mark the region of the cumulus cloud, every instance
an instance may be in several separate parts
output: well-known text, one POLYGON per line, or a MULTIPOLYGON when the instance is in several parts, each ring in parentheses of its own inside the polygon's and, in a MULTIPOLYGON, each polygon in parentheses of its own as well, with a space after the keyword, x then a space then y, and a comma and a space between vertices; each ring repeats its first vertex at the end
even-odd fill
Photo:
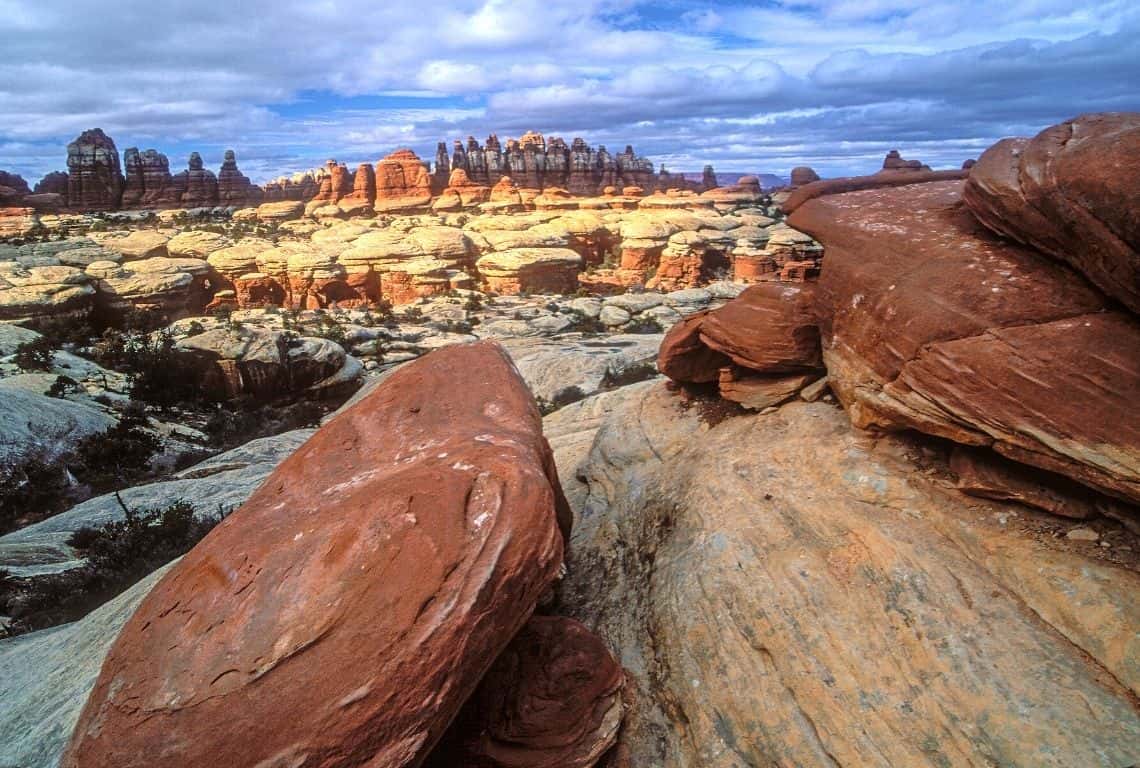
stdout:
POLYGON ((429 5, 365 0, 245 0, 218 12, 188 0, 0 0, 0 31, 6 46, 0 65, 0 166, 33 178, 62 165, 65 144, 84 128, 103 126, 122 147, 138 145, 166 150, 177 168, 190 149, 199 149, 210 163, 227 145, 237 148, 243 169, 260 179, 318 164, 331 155, 349 162, 372 161, 399 145, 432 156, 436 141, 533 129, 620 147, 627 143, 676 170, 695 170, 709 162, 724 170, 784 172, 802 162, 832 173, 871 171, 891 146, 936 165, 956 165, 1001 136, 1027 133, 1086 110, 1140 109, 1140 56, 1134 42, 1140 30, 1140 13, 1132 0, 834 0, 747 2, 612 0, 443 0, 429 5))

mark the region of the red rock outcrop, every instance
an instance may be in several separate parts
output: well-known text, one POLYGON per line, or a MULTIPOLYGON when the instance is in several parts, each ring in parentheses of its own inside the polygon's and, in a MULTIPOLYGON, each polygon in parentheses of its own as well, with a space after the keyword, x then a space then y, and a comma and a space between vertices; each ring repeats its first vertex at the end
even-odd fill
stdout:
POLYGON ((979 224, 962 203, 962 181, 937 181, 818 197, 800 205, 788 222, 820 240, 827 251, 817 293, 823 353, 832 388, 857 426, 917 430, 969 445, 990 447, 1008 458, 1067 476, 1096 490, 1140 502, 1140 414, 1134 406, 1140 395, 1140 323, 1127 313, 1115 310, 1075 273, 1032 250, 1000 239, 979 224))
POLYGON ((362 401, 333 420, 275 470, 256 493, 166 574, 124 626, 108 655, 62 761, 64 768, 223 765, 233 768, 274 765, 418 766, 493 662, 525 622, 558 573, 569 517, 533 398, 505 352, 492 343, 443 348, 397 370, 362 401))
POLYGON ((9 206, 17 206, 21 204, 26 196, 31 194, 31 190, 22 176, 4 171, 0 171, 0 207, 9 206))
POLYGON ((54 171, 47 174, 35 185, 34 194, 58 194, 62 196, 65 202, 68 194, 68 173, 60 171, 54 171))
POLYGON ((707 383, 718 381, 723 395, 738 401, 745 391, 771 396, 773 384, 781 391, 791 388, 791 395, 814 377, 802 375, 818 370, 822 364, 813 284, 768 282, 752 286, 722 307, 689 315, 671 328, 662 343, 658 358, 658 370, 673 380, 685 383, 707 383), (742 394, 729 397, 729 388, 742 394))
POLYGON ((249 207, 259 205, 263 199, 262 190, 251 182, 238 168, 234 150, 226 149, 217 179, 218 201, 223 206, 249 207))
POLYGON ((793 187, 800 187, 820 180, 819 176, 811 167, 801 166, 792 169, 790 179, 790 185, 793 187))
POLYGON ((311 202, 335 203, 353 191, 353 179, 344 163, 338 164, 335 160, 331 159, 326 162, 325 174, 321 178, 319 191, 311 202))
POLYGON ((186 208, 210 207, 218 204, 218 187, 217 180, 213 172, 205 169, 201 156, 196 152, 192 152, 188 161, 188 169, 185 173, 185 180, 186 186, 181 198, 181 205, 186 208))
POLYGON ((100 129, 92 129, 84 132, 67 146, 68 186, 68 204, 72 209, 84 211, 104 211, 118 208, 122 196, 124 183, 118 152, 113 140, 100 129))
POLYGON ((931 171, 930 167, 916 160, 906 160, 902 158, 898 150, 890 150, 885 157, 882 167, 882 171, 931 171))
POLYGON ((905 184, 923 183, 933 181, 966 179, 970 171, 962 170, 928 171, 915 171, 881 171, 873 175, 854 177, 842 177, 817 181, 795 189, 781 205, 783 212, 789 214, 808 201, 824 195, 833 195, 864 190, 895 187, 905 184))
POLYGON ((999 234, 1035 248, 1071 265, 1106 293, 1140 314, 1140 194, 1136 193, 1140 169, 1140 113, 1108 113, 1082 116, 1044 130, 1032 139, 1005 139, 986 151, 972 170, 963 195, 965 202, 980 221, 999 234))
POLYGON ((124 151, 125 184, 121 202, 122 208, 166 208, 179 206, 181 202, 180 196, 175 191, 166 155, 151 149, 140 152, 135 146, 124 151))
POLYGON ((380 211, 411 209, 427 206, 431 200, 431 180, 426 166, 411 149, 400 149, 390 154, 377 163, 375 170, 376 193, 375 210, 380 211))
POLYGON ((503 652, 426 764, 426 768, 453 768, 460 766, 591 768, 616 741, 623 714, 622 694, 625 680, 623 670, 601 640, 578 621, 556 616, 533 616, 503 652))
POLYGON ((710 311, 705 310, 692 314, 677 322, 667 333, 662 342, 658 355, 657 366, 659 371, 675 381, 686 383, 706 383, 717 381, 720 369, 730 364, 731 360, 726 355, 711 349, 702 342, 700 335, 701 328, 710 311))

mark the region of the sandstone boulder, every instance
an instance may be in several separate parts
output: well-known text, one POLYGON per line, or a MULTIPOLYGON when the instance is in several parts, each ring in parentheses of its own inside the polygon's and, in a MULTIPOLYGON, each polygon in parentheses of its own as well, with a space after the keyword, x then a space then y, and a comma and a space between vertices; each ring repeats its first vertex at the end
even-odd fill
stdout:
POLYGON ((375 169, 376 198, 374 206, 376 212, 415 209, 425 207, 431 203, 431 182, 427 167, 411 149, 400 149, 388 155, 377 163, 375 169))
POLYGON ((419 764, 557 575, 562 555, 558 482, 532 398, 502 352, 490 344, 446 348, 398 370, 364 400, 330 422, 281 466, 252 498, 171 569, 142 603, 113 644, 61 766, 206 765, 320 764, 326 766, 419 764))
POLYGON ((857 425, 915 429, 969 445, 990 447, 1009 458, 1067 476, 1089 486, 1134 501, 1140 500, 1140 414, 1133 405, 1140 397, 1140 324, 1129 314, 1109 308, 1104 298, 1072 271, 1028 249, 999 239, 980 225, 961 203, 962 182, 942 181, 820 197, 800 206, 789 219, 792 225, 817 237, 826 246, 825 266, 817 291, 824 359, 833 389, 857 425))
POLYGON ((305 206, 303 202, 292 200, 287 200, 276 202, 264 203, 258 206, 256 216, 259 221, 267 223, 279 223, 298 218, 303 215, 305 206))
POLYGON ((1044 252, 1071 265, 1103 291, 1140 314, 1140 197, 1135 190, 1140 172, 1140 113, 1107 113, 1082 116, 1044 130, 1032 139, 1006 139, 986 151, 971 172, 962 197, 976 217, 993 231, 1044 252))

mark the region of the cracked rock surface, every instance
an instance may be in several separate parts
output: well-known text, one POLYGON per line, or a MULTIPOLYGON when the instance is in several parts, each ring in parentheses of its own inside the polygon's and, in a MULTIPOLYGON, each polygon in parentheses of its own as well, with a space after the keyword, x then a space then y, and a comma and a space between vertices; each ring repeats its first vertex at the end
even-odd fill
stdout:
POLYGON ((843 410, 826 404, 793 402, 768 415, 737 415, 712 426, 662 383, 640 385, 607 416, 577 473, 589 488, 577 511, 567 579, 561 591, 561 609, 599 634, 630 674, 634 703, 610 766, 772 766, 1121 766, 1140 758, 1136 635, 1140 579, 1135 572, 999 527, 996 518, 1024 508, 969 498, 956 490, 942 460, 904 436, 875 437, 852 427, 843 410))

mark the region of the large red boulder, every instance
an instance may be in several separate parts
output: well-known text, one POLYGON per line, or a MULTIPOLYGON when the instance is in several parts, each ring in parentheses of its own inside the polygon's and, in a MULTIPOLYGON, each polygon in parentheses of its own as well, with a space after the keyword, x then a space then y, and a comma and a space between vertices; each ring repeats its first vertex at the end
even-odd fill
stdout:
POLYGON ((366 398, 331 421, 274 472, 254 495, 178 563, 148 595, 114 643, 61 762, 66 768, 143 766, 252 768, 256 766, 387 767, 419 765, 492 663, 527 620, 560 571, 564 549, 558 520, 568 515, 533 398, 505 352, 492 343, 443 348, 395 372, 366 398))
POLYGON ((534 616, 498 658, 427 765, 431 768, 591 768, 616 742, 623 715, 623 692, 626 674, 601 639, 576 620, 554 616, 534 616))
POLYGON ((816 295, 824 359, 832 387, 858 427, 912 428, 969 445, 991 447, 1006 457, 1063 475, 1109 494, 1140 502, 1140 342, 1140 324, 1128 313, 1111 309, 1104 297, 1073 271, 1032 250, 1000 239, 978 223, 962 203, 962 181, 942 181, 821 196, 803 203, 791 215, 788 223, 822 242, 826 251, 816 295))
POLYGON ((1140 113, 1107 113, 1082 116, 1044 130, 1032 139, 1006 139, 987 150, 972 169, 963 198, 975 216, 993 231, 1040 250, 1073 266, 1107 294, 1117 299, 1134 312, 1140 311, 1140 113))
POLYGON ((726 355, 738 366, 762 373, 783 373, 817 368, 821 366, 820 348, 815 306, 815 292, 813 283, 789 283, 769 282, 753 285, 724 306, 709 313, 700 329, 700 339, 708 348, 726 355))

